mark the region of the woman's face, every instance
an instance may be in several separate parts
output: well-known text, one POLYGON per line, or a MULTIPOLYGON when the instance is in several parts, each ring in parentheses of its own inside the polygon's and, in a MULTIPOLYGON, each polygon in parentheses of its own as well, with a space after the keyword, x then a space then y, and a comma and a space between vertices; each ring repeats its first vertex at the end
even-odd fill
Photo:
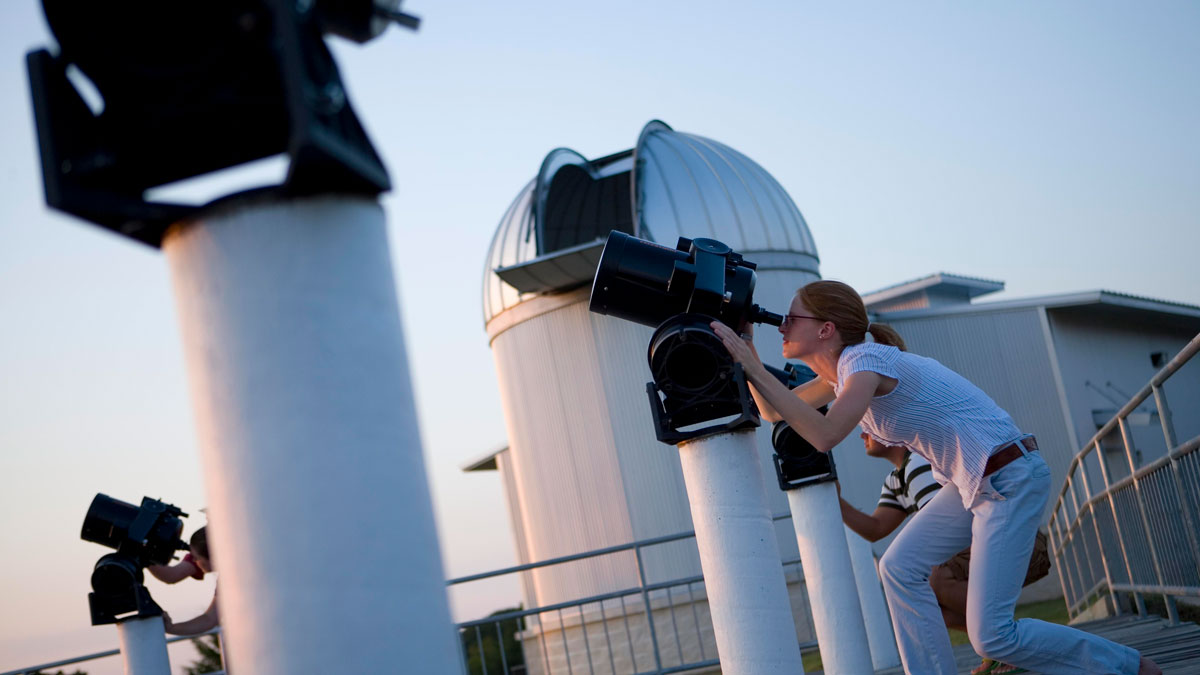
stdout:
POLYGON ((798 359, 811 352, 819 342, 818 334, 825 322, 819 319, 809 318, 813 316, 812 310, 805 306, 798 295, 793 297, 789 307, 788 314, 779 330, 783 337, 782 356, 786 359, 798 359))
POLYGON ((193 559, 197 567, 206 574, 212 572, 213 570, 212 564, 210 559, 197 553, 193 553, 193 559))

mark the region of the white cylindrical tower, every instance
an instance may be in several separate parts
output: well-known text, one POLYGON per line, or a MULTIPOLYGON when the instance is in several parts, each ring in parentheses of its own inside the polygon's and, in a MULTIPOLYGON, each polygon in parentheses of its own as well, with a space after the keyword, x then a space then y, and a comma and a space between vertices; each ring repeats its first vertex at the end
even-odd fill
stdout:
POLYGON ((461 665, 449 613, 382 210, 373 199, 330 196, 282 202, 234 200, 170 231, 164 241, 175 290, 198 428, 214 560, 220 574, 220 612, 234 672, 276 674, 303 672, 385 672, 401 661, 422 672, 454 673, 461 665))

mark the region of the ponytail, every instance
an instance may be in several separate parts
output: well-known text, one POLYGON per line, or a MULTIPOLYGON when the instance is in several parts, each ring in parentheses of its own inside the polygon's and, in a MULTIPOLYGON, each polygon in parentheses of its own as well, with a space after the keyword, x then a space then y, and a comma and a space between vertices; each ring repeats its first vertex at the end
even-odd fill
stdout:
POLYGON ((898 332, 889 325, 873 322, 868 325, 867 330, 872 336, 876 343, 898 347, 897 348, 902 351, 907 351, 905 342, 898 332))

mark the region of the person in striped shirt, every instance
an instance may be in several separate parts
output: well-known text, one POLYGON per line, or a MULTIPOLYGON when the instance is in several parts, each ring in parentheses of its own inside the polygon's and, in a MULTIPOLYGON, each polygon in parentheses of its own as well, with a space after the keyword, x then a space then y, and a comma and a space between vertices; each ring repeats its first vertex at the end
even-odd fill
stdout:
MULTIPOLYGON (((843 521, 849 528, 868 541, 875 542, 894 532, 906 518, 927 504, 942 486, 934 479, 931 465, 923 458, 903 446, 888 446, 880 443, 864 432, 861 436, 868 456, 885 459, 896 467, 884 480, 877 507, 872 514, 863 513, 841 497, 839 483, 838 492, 843 521)), ((930 582, 947 627, 966 632, 966 613, 970 552, 969 548, 960 552, 949 561, 934 568, 930 576, 930 582)), ((1023 584, 1028 585, 1046 576, 1050 568, 1047 536, 1039 530, 1023 584)), ((1026 672, 1019 668, 986 659, 977 672, 992 675, 1026 672)))
POLYGON ((761 414, 770 421, 783 420, 817 449, 828 452, 857 427, 883 445, 902 445, 928 460, 941 487, 891 543, 879 566, 905 671, 911 675, 953 674, 957 672, 948 632, 929 579, 931 570, 970 546, 966 625, 971 644, 981 656, 1039 673, 1158 675, 1162 670, 1135 650, 1073 628, 1032 619, 1015 620, 1014 611, 1043 511, 1050 494, 1050 472, 1031 435, 1022 433, 1010 416, 975 385, 935 360, 904 351, 902 338, 889 326, 871 323, 860 296, 851 287, 837 281, 817 281, 800 288, 781 326, 784 359, 801 359, 818 377, 790 391, 766 369, 754 349, 749 328, 741 335, 717 320, 710 325, 737 363, 741 363, 761 414), (823 416, 816 408, 830 406, 823 416))

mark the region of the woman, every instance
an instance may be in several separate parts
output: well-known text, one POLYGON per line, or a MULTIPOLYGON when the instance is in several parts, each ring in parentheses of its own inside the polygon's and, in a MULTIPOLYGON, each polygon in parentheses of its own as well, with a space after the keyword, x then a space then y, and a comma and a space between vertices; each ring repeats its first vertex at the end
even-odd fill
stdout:
MULTIPOLYGON (((153 565, 146 568, 154 577, 168 584, 173 584, 189 577, 202 580, 206 574, 214 571, 207 542, 206 527, 202 527, 191 535, 189 543, 189 552, 182 561, 174 565, 153 565)), ((216 593, 214 589, 214 596, 208 607, 202 614, 183 622, 175 623, 168 614, 164 612, 163 619, 166 633, 177 635, 193 635, 207 632, 219 625, 219 616, 216 593)))
POLYGON ((903 351, 903 339, 889 326, 870 323, 862 300, 852 288, 840 282, 818 281, 799 289, 781 327, 784 358, 804 361, 819 377, 790 391, 765 370, 749 338, 716 321, 711 325, 735 360, 742 364, 761 413, 770 421, 782 419, 821 451, 828 452, 859 425, 870 437, 886 445, 904 445, 929 461, 938 480, 946 484, 894 540, 880 562, 880 571, 907 674, 957 673, 948 633, 929 581, 930 570, 970 545, 972 549, 966 623, 973 647, 983 657, 1044 673, 1112 673, 1153 675, 1162 671, 1134 650, 1076 629, 1031 619, 1014 620, 1013 612, 1050 488, 1050 473, 1031 435, 1021 433, 1008 414, 972 383, 934 360, 903 351), (824 416, 815 409, 827 403, 830 407, 824 416))

